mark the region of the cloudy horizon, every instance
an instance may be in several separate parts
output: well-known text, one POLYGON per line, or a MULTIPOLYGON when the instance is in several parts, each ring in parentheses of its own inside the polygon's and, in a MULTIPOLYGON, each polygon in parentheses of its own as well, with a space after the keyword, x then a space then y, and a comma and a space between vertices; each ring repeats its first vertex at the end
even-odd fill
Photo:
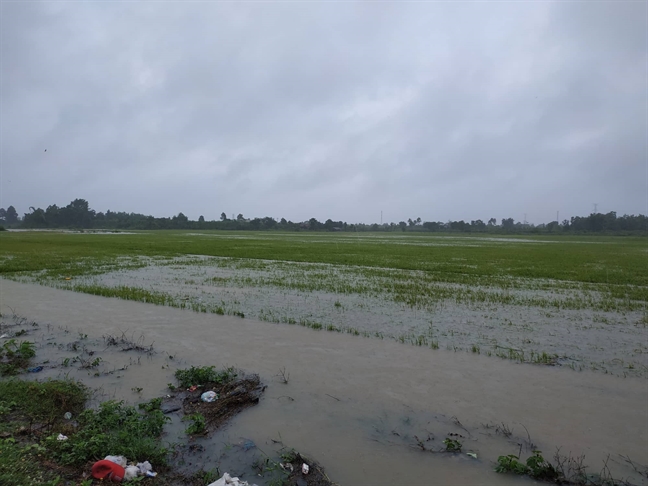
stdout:
POLYGON ((221 213, 302 221, 312 218, 371 223, 398 221, 419 217, 425 221, 513 219, 537 224, 592 212, 648 213, 648 2, 457 2, 451 3, 325 2, 1 2, 0 207, 15 206, 21 215, 31 207, 63 206, 81 197, 96 211, 126 211, 164 217, 182 213, 193 219, 218 219, 221 213))

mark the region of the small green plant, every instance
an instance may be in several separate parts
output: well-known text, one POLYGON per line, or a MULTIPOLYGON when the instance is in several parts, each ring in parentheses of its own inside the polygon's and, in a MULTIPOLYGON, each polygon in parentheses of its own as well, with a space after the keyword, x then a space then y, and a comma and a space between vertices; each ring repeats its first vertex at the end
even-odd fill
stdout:
POLYGON ((519 456, 512 454, 504 456, 499 456, 495 470, 497 473, 511 473, 519 475, 528 475, 536 479, 546 481, 556 481, 560 480, 560 475, 553 465, 544 459, 539 450, 534 450, 532 455, 523 463, 519 460, 519 456))
POLYGON ((228 383, 235 379, 237 375, 235 368, 231 367, 218 371, 215 370, 215 366, 194 367, 193 366, 188 369, 178 370, 175 372, 175 376, 179 383, 179 387, 186 388, 192 386, 198 386, 205 385, 209 383, 224 384, 228 383))
POLYGON ((203 434, 206 430, 206 421, 204 416, 200 413, 196 413, 183 417, 182 421, 191 421, 192 423, 186 428, 186 433, 190 435, 196 435, 203 434))
POLYGON ((449 437, 445 439, 444 439, 443 443, 445 446, 445 451, 448 452, 461 452, 462 448, 462 443, 455 439, 449 438, 449 437))
POLYGON ((4 376, 17 374, 22 369, 26 368, 29 364, 29 360, 35 356, 35 347, 34 343, 26 341, 21 341, 19 344, 16 339, 8 339, 0 348, 0 375, 4 376))

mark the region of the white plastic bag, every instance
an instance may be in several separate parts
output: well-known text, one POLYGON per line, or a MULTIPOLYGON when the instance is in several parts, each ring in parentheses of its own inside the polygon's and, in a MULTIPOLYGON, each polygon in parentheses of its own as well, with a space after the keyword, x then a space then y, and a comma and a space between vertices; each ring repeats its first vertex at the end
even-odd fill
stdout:
POLYGON ((126 468, 127 464, 127 459, 123 456, 113 456, 109 455, 104 458, 104 460, 107 460, 126 468))
POLYGON ((136 466, 129 466, 125 468, 124 480, 130 480, 135 478, 140 475, 140 469, 136 466))
POLYGON ((221 478, 207 486, 249 486, 249 483, 245 481, 241 481, 238 477, 231 477, 226 471, 221 478))

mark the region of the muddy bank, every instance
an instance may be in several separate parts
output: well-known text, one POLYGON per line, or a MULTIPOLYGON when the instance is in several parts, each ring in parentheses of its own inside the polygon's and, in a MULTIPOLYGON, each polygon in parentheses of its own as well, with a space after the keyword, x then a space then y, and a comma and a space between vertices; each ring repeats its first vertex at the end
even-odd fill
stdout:
MULTIPOLYGON (((491 469, 498 455, 516 453, 527 428, 534 444, 550 456, 556 447, 584 456, 595 472, 608 455, 616 462, 610 465, 618 478, 632 475, 618 455, 628 455, 639 463, 648 463, 648 422, 646 418, 647 382, 642 379, 622 379, 599 374, 544 367, 532 367, 461 353, 426 350, 385 341, 364 339, 290 326, 275 326, 253 320, 194 313, 168 308, 104 298, 0 280, 0 296, 3 313, 10 307, 17 313, 41 322, 65 326, 73 332, 118 334, 126 330, 144 334, 147 342, 190 364, 207 362, 258 371, 266 384, 272 382, 259 406, 246 410, 224 434, 234 443, 243 437, 261 446, 274 437, 319 460, 332 478, 341 484, 418 484, 426 477, 439 484, 528 484, 527 480, 494 474, 491 469), (414 436, 420 437, 427 432, 439 443, 449 432, 463 435, 464 448, 478 455, 477 461, 465 455, 438 455, 415 449, 414 436), (514 431, 509 438, 497 433, 495 425, 504 422, 514 431), (283 367, 291 376, 285 385, 277 375, 283 367)), ((140 395, 145 399, 159 396, 167 387, 168 377, 163 373, 150 373, 114 381, 114 395, 132 395, 131 388, 145 385, 140 395)))

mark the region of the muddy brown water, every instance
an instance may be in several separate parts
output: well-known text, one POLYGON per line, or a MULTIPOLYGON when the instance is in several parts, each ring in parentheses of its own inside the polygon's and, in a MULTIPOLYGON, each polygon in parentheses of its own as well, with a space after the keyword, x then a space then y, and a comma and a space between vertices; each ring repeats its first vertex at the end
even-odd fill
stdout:
MULTIPOLYGON (((613 474, 643 485, 648 483, 626 466, 620 455, 628 455, 637 463, 648 464, 648 381, 642 378, 620 378, 589 372, 520 364, 470 354, 418 348, 391 342, 225 316, 200 314, 183 310, 92 296, 40 286, 0 280, 0 312, 12 311, 31 320, 90 335, 140 333, 161 353, 174 356, 175 361, 199 365, 235 366, 259 374, 268 387, 260 404, 244 412, 223 432, 224 437, 245 437, 262 446, 274 438, 318 459, 332 479, 342 485, 363 484, 387 485, 420 484, 533 484, 531 480, 495 474, 493 468, 497 455, 517 453, 528 429, 532 442, 550 458, 557 446, 562 452, 584 456, 590 472, 598 472, 607 456, 613 474), (431 438, 429 448, 438 448, 447 433, 461 433, 464 450, 477 453, 477 461, 464 454, 432 454, 416 448, 413 436, 431 438), (505 438, 490 426, 504 422, 514 431, 512 437, 505 438), (289 375, 289 384, 282 384, 276 375, 283 367, 289 375)), ((132 387, 143 387, 142 399, 165 394, 170 372, 156 364, 102 384, 117 397, 133 401, 132 387)))

